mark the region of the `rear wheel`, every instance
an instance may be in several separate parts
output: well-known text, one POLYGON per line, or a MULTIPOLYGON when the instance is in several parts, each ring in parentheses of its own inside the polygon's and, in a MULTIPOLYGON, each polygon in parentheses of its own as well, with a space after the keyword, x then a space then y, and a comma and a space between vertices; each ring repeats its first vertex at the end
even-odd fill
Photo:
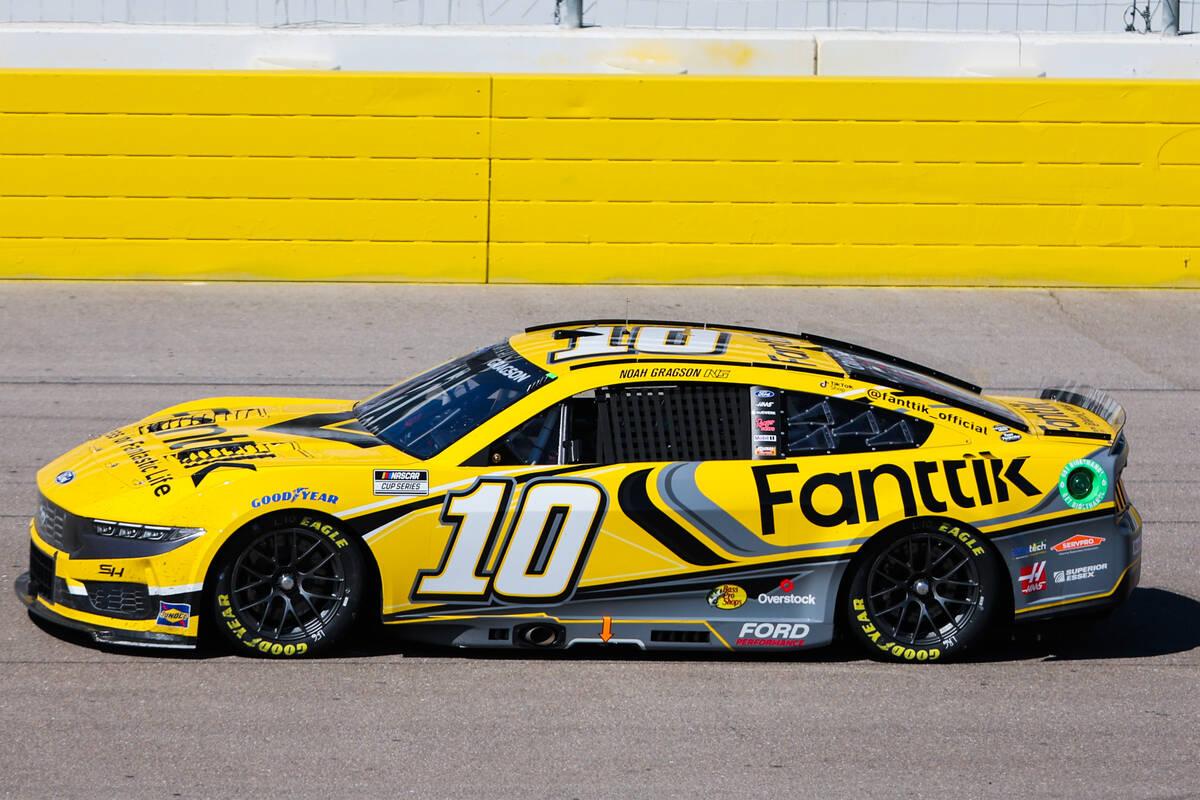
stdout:
POLYGON ((927 523, 869 547, 853 576, 844 613, 852 638, 874 658, 889 661, 934 661, 954 658, 971 646, 986 630, 999 597, 1000 585, 994 558, 977 534, 954 525, 927 523))
POLYGON ((356 541, 324 518, 289 512, 262 523, 253 524, 233 537, 219 558, 212 609, 217 629, 238 651, 262 656, 287 657, 311 656, 331 647, 353 625, 363 594, 363 558, 356 541))

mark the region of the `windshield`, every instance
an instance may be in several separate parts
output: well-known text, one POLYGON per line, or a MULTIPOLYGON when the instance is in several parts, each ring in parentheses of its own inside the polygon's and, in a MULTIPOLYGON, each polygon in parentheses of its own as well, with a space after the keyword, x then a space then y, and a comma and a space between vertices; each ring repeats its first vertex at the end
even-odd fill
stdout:
POLYGON ((852 354, 826 346, 826 352, 832 357, 850 374, 876 380, 883 384, 916 391, 933 398, 951 401, 987 417, 1026 429, 1026 423, 1014 411, 946 381, 894 364, 887 363, 871 357, 858 354, 852 354))
POLYGON ((358 419, 367 430, 387 443, 421 459, 431 458, 472 430, 555 377, 522 357, 507 343, 500 343, 448 362, 382 392, 357 404, 355 409, 358 419))

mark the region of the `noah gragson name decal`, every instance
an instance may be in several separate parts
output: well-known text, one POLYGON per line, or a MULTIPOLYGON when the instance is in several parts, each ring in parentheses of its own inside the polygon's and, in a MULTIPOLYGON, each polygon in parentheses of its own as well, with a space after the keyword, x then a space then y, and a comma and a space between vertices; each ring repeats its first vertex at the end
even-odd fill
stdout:
POLYGON ((873 468, 837 473, 826 472, 806 477, 796 492, 792 490, 800 476, 799 467, 793 463, 762 464, 751 467, 758 495, 763 535, 775 534, 775 506, 797 502, 805 519, 821 528, 878 521, 879 512, 876 488, 880 481, 899 493, 905 517, 913 517, 923 512, 945 513, 951 504, 959 508, 971 508, 1009 500, 1013 489, 1028 497, 1042 496, 1042 492, 1020 473, 1027 458, 1010 459, 989 458, 915 462, 909 468, 887 463, 873 468), (840 498, 837 508, 828 514, 814 508, 813 495, 822 487, 832 487, 840 498))

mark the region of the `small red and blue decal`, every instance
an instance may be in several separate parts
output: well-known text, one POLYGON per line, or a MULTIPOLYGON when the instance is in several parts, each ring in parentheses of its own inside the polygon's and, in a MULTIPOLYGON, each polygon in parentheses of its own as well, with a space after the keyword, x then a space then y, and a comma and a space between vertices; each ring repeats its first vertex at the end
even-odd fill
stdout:
POLYGON ((169 603, 160 601, 160 606, 156 624, 163 626, 186 628, 190 618, 190 604, 182 603, 169 603))

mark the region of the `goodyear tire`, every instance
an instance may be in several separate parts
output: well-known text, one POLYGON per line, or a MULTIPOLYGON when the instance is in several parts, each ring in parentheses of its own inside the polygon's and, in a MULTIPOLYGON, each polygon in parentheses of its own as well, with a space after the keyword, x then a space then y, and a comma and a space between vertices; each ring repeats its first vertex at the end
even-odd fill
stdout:
POLYGON ((985 633, 998 602, 1001 584, 992 552, 974 532, 951 523, 919 523, 905 531, 868 545, 852 578, 846 599, 844 621, 851 636, 872 657, 883 661, 916 662, 946 661, 960 655, 985 633))
POLYGON ((358 541, 324 517, 287 511, 253 524, 236 534, 219 554, 211 609, 216 628, 238 653, 267 657, 302 657, 315 655, 332 647, 354 623, 363 595, 363 558, 358 541))

